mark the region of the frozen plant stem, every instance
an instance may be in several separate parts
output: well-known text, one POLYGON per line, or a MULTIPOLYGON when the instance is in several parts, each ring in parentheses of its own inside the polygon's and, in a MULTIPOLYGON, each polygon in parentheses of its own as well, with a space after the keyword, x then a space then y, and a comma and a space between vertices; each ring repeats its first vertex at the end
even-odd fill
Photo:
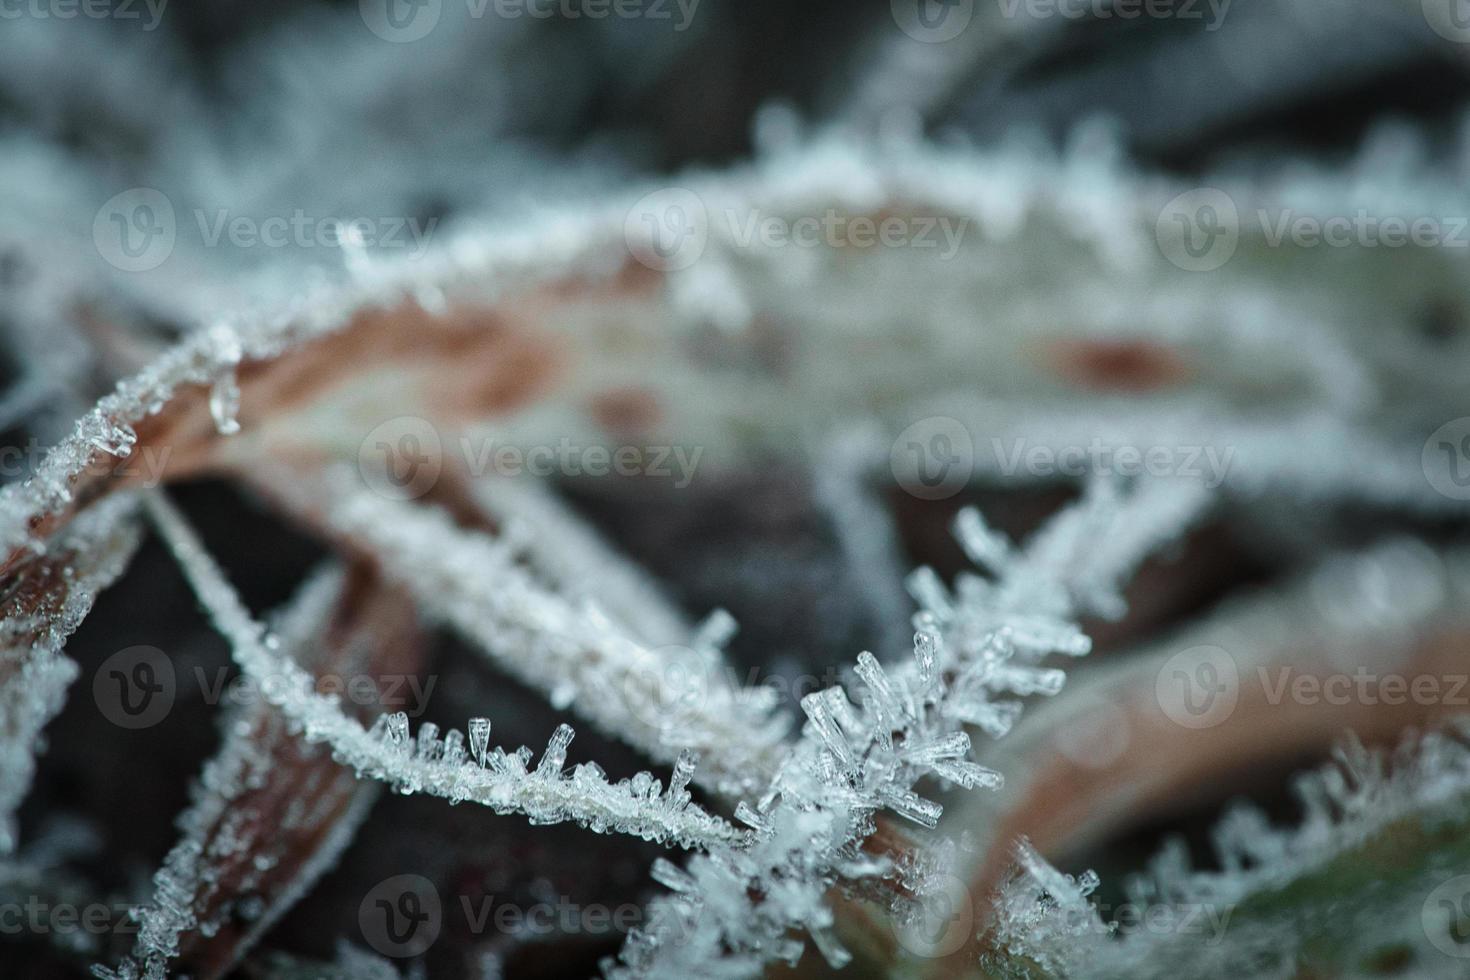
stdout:
MULTIPOLYGON (((422 792, 456 801, 469 800, 503 813, 521 813, 540 823, 573 820, 600 832, 613 831, 688 847, 738 843, 748 835, 690 803, 686 786, 695 768, 692 753, 679 756, 667 791, 661 794, 659 781, 645 774, 613 784, 592 764, 579 765, 570 776, 563 772, 565 743, 571 741, 570 729, 562 725, 540 767, 527 771, 527 752, 507 753, 497 748, 475 761, 466 757, 458 731, 441 738, 426 724, 415 741, 410 739, 406 714, 382 715, 371 730, 345 715, 336 698, 315 693, 312 677, 283 651, 279 639, 252 618, 194 532, 161 492, 147 497, 148 512, 216 626, 229 642, 237 665, 310 741, 329 743, 337 760, 364 776, 384 781, 401 793, 422 792)), ((341 584, 335 574, 313 581, 299 601, 325 613, 341 584)))
POLYGON ((653 647, 607 615, 593 601, 574 602, 534 577, 517 559, 516 544, 456 525, 446 512, 434 507, 392 500, 370 491, 348 469, 330 468, 318 473, 299 469, 269 482, 276 497, 379 559, 383 573, 411 594, 427 616, 454 628, 501 667, 546 694, 554 706, 578 712, 604 732, 664 762, 674 763, 687 750, 700 756, 705 785, 732 796, 755 795, 775 771, 786 749, 784 718, 774 714, 771 693, 767 688, 737 689, 728 684, 719 645, 690 638, 691 647, 653 647), (682 689, 673 689, 671 680, 685 682, 682 689))

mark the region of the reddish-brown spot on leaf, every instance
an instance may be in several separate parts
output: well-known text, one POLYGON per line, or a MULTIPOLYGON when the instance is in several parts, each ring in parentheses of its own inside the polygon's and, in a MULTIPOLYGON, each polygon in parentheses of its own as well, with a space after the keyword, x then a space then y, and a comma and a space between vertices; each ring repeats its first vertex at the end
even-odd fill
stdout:
POLYGON ((1196 368, 1180 350, 1155 341, 1138 338, 1103 339, 1087 338, 1054 341, 1047 345, 1042 355, 1043 362, 1050 372, 1080 387, 1090 390, 1141 393, 1178 386, 1194 376, 1196 368))
POLYGON ((658 424, 662 417, 661 407, 656 396, 646 389, 629 387, 611 390, 594 396, 591 405, 591 413, 598 425, 608 432, 616 435, 629 436, 647 432, 658 424))

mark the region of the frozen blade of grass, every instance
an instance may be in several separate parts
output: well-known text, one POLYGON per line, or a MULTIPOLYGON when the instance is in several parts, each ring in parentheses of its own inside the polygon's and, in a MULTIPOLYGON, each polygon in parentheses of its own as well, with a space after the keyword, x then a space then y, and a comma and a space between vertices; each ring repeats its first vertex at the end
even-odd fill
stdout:
POLYGON ((98 593, 123 573, 140 539, 134 518, 138 501, 126 496, 104 501, 84 514, 53 541, 48 551, 15 569, 3 583, 5 612, 0 624, 0 853, 14 850, 17 843, 12 816, 27 792, 34 776, 37 741, 44 725, 61 710, 67 688, 79 672, 77 666, 61 652, 64 643, 91 609, 98 593))
MULTIPOLYGON (((504 329, 502 320, 482 310, 460 310, 432 316, 411 300, 412 289, 402 282, 390 287, 308 291, 275 311, 195 330, 117 386, 77 420, 70 435, 57 441, 27 480, 0 487, 0 573, 19 560, 93 500, 125 487, 149 486, 256 462, 265 454, 287 451, 272 440, 297 438, 312 425, 289 426, 290 418, 336 393, 354 376, 379 371, 391 374, 400 410, 452 420, 508 408, 539 395, 553 357, 534 334, 504 329), (410 349, 402 340, 411 333, 417 338, 410 349)), ((331 434, 311 433, 311 450, 318 450, 331 434)), ((334 406, 347 417, 359 409, 351 404, 334 406)))
MULTIPOLYGON (((183 967, 192 976, 217 977, 230 970, 268 928, 337 861, 377 797, 378 785, 358 780, 321 747, 299 740, 284 715, 271 704, 256 702, 227 714, 222 722, 224 745, 202 772, 190 807, 178 821, 184 833, 155 876, 154 900, 135 913, 140 926, 134 951, 116 970, 150 976, 183 967)), ((328 616, 321 591, 298 605, 284 632, 282 656, 302 665, 314 677, 346 670, 350 663, 359 663, 364 676, 416 673, 424 650, 410 603, 365 569, 355 567, 328 616)))
POLYGON ((1071 880, 1025 844, 998 898, 987 962, 1000 970, 1031 962, 1063 976, 1087 976, 1116 980, 1164 971, 1171 975, 1234 976, 1244 971, 1293 972, 1305 961, 1351 972, 1383 949, 1403 947, 1414 965, 1413 975, 1440 975, 1454 964, 1432 943, 1431 931, 1442 927, 1452 937, 1455 919, 1440 927, 1433 917, 1444 912, 1427 901, 1467 854, 1465 828, 1470 792, 1470 729, 1463 718, 1446 730, 1406 736, 1393 751, 1365 749, 1351 737, 1339 747, 1337 761, 1303 775, 1298 790, 1304 813, 1295 827, 1272 827, 1261 812, 1243 803, 1227 813, 1213 834, 1219 870, 1194 870, 1181 839, 1167 845, 1127 888, 1128 902, 1135 907, 1190 911, 1213 929, 1201 942, 1200 931, 1133 928, 1117 937, 1084 898, 1098 880, 1091 874, 1071 880))
MULTIPOLYGON (((421 792, 455 801, 474 801, 502 813, 521 813, 540 823, 574 820, 600 832, 618 832, 688 847, 736 845, 748 835, 696 806, 670 807, 663 798, 637 795, 628 781, 610 784, 604 779, 531 778, 514 755, 490 753, 499 764, 483 768, 470 762, 445 762, 442 757, 413 755, 402 740, 391 738, 391 725, 375 725, 371 731, 343 713, 336 699, 314 693, 309 674, 279 652, 280 641, 251 617, 191 528, 161 493, 147 496, 150 515, 216 626, 229 641, 238 666, 246 676, 261 684, 263 694, 309 741, 329 744, 337 761, 356 770, 359 775, 383 781, 402 793, 421 792)), ((338 586, 328 575, 310 584, 303 594, 304 602, 324 605, 338 586)))
POLYGON ((785 751, 785 721, 773 715, 759 691, 747 692, 729 686, 714 651, 693 651, 699 675, 690 698, 670 689, 666 675, 671 667, 658 650, 620 627, 593 607, 576 604, 541 584, 515 561, 513 548, 490 536, 458 526, 440 509, 387 499, 367 489, 344 470, 328 470, 317 476, 299 470, 270 481, 271 491, 293 511, 304 514, 333 534, 379 558, 387 574, 413 595, 425 614, 454 628, 518 678, 550 695, 567 690, 584 693, 568 706, 606 732, 664 762, 674 762, 682 750, 693 749, 701 758, 700 782, 735 795, 753 792, 776 767, 785 751))

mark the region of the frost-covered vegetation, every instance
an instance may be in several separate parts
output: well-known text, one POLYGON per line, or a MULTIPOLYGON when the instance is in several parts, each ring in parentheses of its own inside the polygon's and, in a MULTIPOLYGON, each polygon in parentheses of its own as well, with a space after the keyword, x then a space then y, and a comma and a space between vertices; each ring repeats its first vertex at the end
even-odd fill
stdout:
POLYGON ((1279 2, 1125 36, 1021 5, 929 5, 929 16, 970 11, 954 37, 893 10, 853 14, 795 107, 779 87, 726 96, 750 147, 680 143, 721 125, 668 95, 716 89, 721 50, 779 46, 771 13, 708 3, 658 18, 510 17, 444 4, 280 9, 235 35, 242 13, 184 14, 132 32, 121 17, 10 17, 0 38, 0 330, 7 359, 0 417, 0 975, 495 978, 595 970, 608 977, 1461 976, 1470 963, 1470 557, 1463 542, 1470 491, 1469 130, 1441 106, 1404 122, 1373 104, 1340 147, 1283 142, 1277 114, 1382 73, 1464 57, 1432 6, 1307 17, 1279 2), (1183 60, 1233 65, 1239 84, 1181 85, 1174 120, 1094 101, 1183 60), (1286 66, 1264 39, 1301 42, 1286 66))

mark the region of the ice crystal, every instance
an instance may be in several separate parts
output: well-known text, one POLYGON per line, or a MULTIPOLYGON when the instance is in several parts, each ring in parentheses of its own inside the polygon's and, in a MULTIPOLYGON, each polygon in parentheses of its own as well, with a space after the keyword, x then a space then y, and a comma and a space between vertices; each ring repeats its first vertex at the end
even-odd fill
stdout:
MULTIPOLYGON (((1183 840, 1174 840, 1154 858, 1146 873, 1128 881, 1127 899, 1132 908, 1174 910, 1194 916, 1248 914, 1250 899, 1280 891, 1354 852, 1402 820, 1414 827, 1459 826, 1470 791, 1470 751, 1463 719, 1448 732, 1405 738, 1394 752, 1370 751, 1351 738, 1338 748, 1332 765, 1300 775, 1293 786, 1304 811, 1300 824, 1289 828, 1273 827, 1262 811, 1246 803, 1235 804, 1218 823, 1212 836, 1218 870, 1193 870, 1183 840)), ((1061 873, 1024 842, 1017 847, 1017 865, 998 902, 998 945, 1011 956, 1039 963, 1058 977, 1126 978, 1146 968, 1224 975, 1238 971, 1290 972, 1301 943, 1284 921, 1252 931, 1222 931, 1206 943, 1195 941, 1190 933, 1137 929, 1115 938, 1116 925, 1105 923, 1087 898, 1099 880, 1091 871, 1075 878, 1061 873)), ((1381 916, 1392 921, 1385 907, 1402 899, 1394 885, 1383 887, 1381 916)), ((1425 896, 1411 889, 1408 897, 1413 914, 1425 896)), ((1415 946, 1425 945, 1422 931, 1407 938, 1415 946)))
MULTIPOLYGON (((545 692, 599 692, 597 697, 564 697, 569 706, 602 729, 670 763, 688 748, 700 755, 704 776, 714 787, 738 792, 750 789, 778 763, 786 724, 772 713, 770 691, 732 689, 718 665, 718 647, 730 630, 719 615, 683 649, 654 648, 590 603, 576 603, 538 581, 515 561, 515 545, 455 525, 444 512, 394 501, 369 491, 341 470, 325 474, 319 489, 300 483, 301 506, 317 510, 320 502, 330 502, 323 520, 335 532, 382 557, 391 577, 414 595, 428 614, 455 628, 512 673, 545 692), (698 682, 698 698, 682 698, 669 689, 669 654, 685 656, 698 682)), ((668 621, 662 614, 647 615, 648 603, 638 601, 635 622, 668 621)))
MULTIPOLYGON (((758 830, 749 845, 715 848, 692 856, 672 893, 654 902, 651 929, 630 935, 619 965, 607 964, 613 977, 749 976, 771 961, 792 961, 801 954, 789 934, 802 928, 831 965, 840 967, 850 957, 831 933, 832 913, 823 896, 848 873, 868 878, 891 873, 891 866, 853 864, 854 846, 874 831, 874 816, 885 808, 926 829, 937 825, 943 808, 914 789, 926 775, 967 787, 997 787, 1002 776, 968 759, 970 741, 959 718, 985 715, 993 693, 1017 686, 1011 671, 1036 671, 1035 662, 1053 652, 1086 653, 1087 645, 1069 617, 1090 604, 1111 603, 1119 577, 1129 572, 1149 547, 1182 529, 1204 501, 1193 487, 1173 486, 1121 496, 1106 482, 1095 483, 1078 506, 1055 519, 1027 546, 993 568, 994 580, 963 579, 952 596, 932 577, 919 598, 931 600, 916 614, 912 658, 886 668, 868 651, 858 655, 857 705, 840 686, 809 695, 800 704, 808 720, 800 737, 746 822, 758 830), (1105 550, 1093 546, 1122 524, 1130 528, 1127 545, 1105 550)), ((984 526, 968 513, 957 522, 960 533, 973 536, 984 526)))
MULTIPOLYGON (((475 762, 444 759, 444 743, 432 730, 411 744, 404 712, 381 714, 370 729, 345 715, 334 697, 314 693, 309 676, 281 652, 280 645, 245 609, 191 529, 167 500, 155 494, 148 498, 149 511, 220 632, 230 641, 236 662, 245 675, 263 682, 274 676, 289 683, 263 683, 267 698, 308 741, 329 744, 336 759, 364 776, 386 782, 401 794, 424 793, 456 801, 472 801, 502 812, 519 812, 540 823, 574 820, 600 832, 620 832, 688 847, 738 842, 745 834, 690 803, 688 794, 671 778, 669 791, 661 796, 637 794, 629 780, 610 783, 602 778, 576 780, 563 772, 565 742, 570 742, 570 729, 558 730, 535 773, 529 773, 521 755, 493 747, 475 762)), ((311 614, 323 615, 339 585, 337 577, 326 573, 308 585, 292 618, 310 623, 311 614)), ((681 755, 675 770, 687 782, 694 765, 692 756, 681 755)))

